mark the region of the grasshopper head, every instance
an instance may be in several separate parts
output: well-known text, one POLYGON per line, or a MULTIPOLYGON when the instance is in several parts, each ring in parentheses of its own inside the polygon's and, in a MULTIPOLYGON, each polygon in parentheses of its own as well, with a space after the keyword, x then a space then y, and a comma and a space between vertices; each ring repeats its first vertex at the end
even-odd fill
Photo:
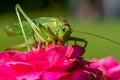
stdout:
POLYGON ((58 40, 60 43, 64 43, 68 41, 71 33, 72 31, 69 24, 64 24, 61 28, 58 33, 58 40))

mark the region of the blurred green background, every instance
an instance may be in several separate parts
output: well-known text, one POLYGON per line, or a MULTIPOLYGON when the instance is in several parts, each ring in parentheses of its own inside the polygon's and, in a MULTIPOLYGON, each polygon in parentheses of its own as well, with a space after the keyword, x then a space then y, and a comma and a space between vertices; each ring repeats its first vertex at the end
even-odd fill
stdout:
MULTIPOLYGON (((103 36, 107 38, 109 38, 120 43, 120 27, 119 10, 120 8, 118 7, 113 7, 117 10, 116 11, 110 11, 112 12, 112 14, 108 13, 110 10, 106 9, 106 5, 108 4, 103 5, 103 2, 100 2, 100 0, 85 0, 85 2, 81 0, 53 0, 54 4, 50 3, 50 1, 48 0, 33 0, 35 1, 29 0, 1 0, 0 7, 1 7, 0 10, 0 51, 3 51, 9 47, 13 45, 14 45, 25 42, 22 36, 18 36, 10 37, 5 34, 5 32, 4 28, 9 25, 15 22, 19 22, 18 21, 14 8, 16 3, 19 3, 25 11, 30 18, 33 19, 44 16, 56 16, 54 17, 61 16, 65 16, 67 19, 73 30, 82 31, 91 33, 103 36)), ((87 59, 97 58, 101 58, 107 56, 113 56, 118 60, 120 61, 120 45, 116 45, 116 44, 106 40, 93 36, 85 34, 74 32, 73 31, 72 36, 74 36, 86 39, 88 41, 88 45, 86 49, 86 52, 84 56, 87 59)))

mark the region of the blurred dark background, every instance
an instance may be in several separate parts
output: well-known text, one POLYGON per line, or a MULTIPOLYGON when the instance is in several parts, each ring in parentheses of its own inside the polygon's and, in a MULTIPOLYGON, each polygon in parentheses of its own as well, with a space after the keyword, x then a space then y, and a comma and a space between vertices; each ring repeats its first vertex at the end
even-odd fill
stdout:
POLYGON ((1 0, 0 5, 0 13, 7 12, 15 11, 14 10, 14 8, 17 3, 18 3, 27 10, 43 10, 51 8, 49 7, 55 8, 55 6, 54 7, 52 3, 51 5, 51 1, 54 2, 55 5, 57 5, 57 7, 60 6, 58 7, 62 9, 62 10, 74 15, 77 15, 80 19, 81 17, 86 18, 105 18, 118 17, 116 18, 120 17, 120 0, 1 0))
MULTIPOLYGON (((30 10, 34 10, 32 9, 36 10, 43 9, 47 9, 52 6, 53 6, 51 3, 51 0, 1 0, 0 5, 0 11, 1 13, 4 12, 14 11, 14 8, 17 3, 19 4, 26 9, 30 10)), ((69 0, 52 0, 53 3, 54 1, 55 5, 59 5, 62 9, 63 7, 65 10, 68 5, 67 4, 69 0)))

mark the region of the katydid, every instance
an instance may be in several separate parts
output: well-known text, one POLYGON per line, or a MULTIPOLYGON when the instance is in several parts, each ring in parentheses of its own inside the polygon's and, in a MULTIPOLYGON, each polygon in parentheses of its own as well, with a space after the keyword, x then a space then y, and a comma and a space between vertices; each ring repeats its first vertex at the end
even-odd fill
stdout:
MULTIPOLYGON (((25 43, 18 45, 16 45, 10 48, 18 48, 27 47, 28 50, 30 50, 31 45, 35 43, 36 42, 40 44, 45 43, 45 45, 46 45, 52 42, 53 44, 54 45, 63 44, 63 45, 70 40, 72 40, 76 42, 77 41, 80 41, 84 43, 84 46, 82 47, 86 48, 87 44, 87 41, 84 39, 70 36, 73 31, 68 23, 65 18, 59 17, 42 17, 32 20, 28 17, 18 3, 15 7, 17 16, 18 16, 19 22, 20 23, 15 23, 10 26, 8 26, 6 27, 6 31, 8 35, 23 35, 24 39, 25 39, 25 43), (27 20, 25 21, 21 21, 20 14, 21 12, 22 16, 27 20), (29 39, 25 36, 27 35, 30 35, 29 39)), ((119 45, 120 45, 120 43, 104 37, 98 35, 85 32, 81 32, 79 33, 83 33, 99 37, 110 41, 119 45)))
MULTIPOLYGON (((19 22, 20 23, 16 23, 10 26, 8 26, 6 27, 6 31, 8 34, 9 35, 21 35, 21 34, 23 35, 25 40, 25 45, 24 43, 21 47, 26 47, 25 46, 29 49, 27 50, 30 50, 30 45, 36 41, 39 43, 43 43, 43 42, 47 44, 49 44, 51 42, 55 45, 59 44, 63 44, 70 40, 81 41, 85 43, 84 48, 87 46, 87 41, 81 38, 79 38, 71 37, 72 30, 70 26, 64 18, 60 17, 43 17, 33 20, 33 21, 28 17, 18 3, 15 7, 17 16, 18 16, 19 22), (26 20, 27 21, 21 21, 20 14, 21 13, 26 20), (27 39, 26 35, 30 34, 34 35, 32 36, 28 39, 27 39), (21 31, 20 29, 21 27, 21 31)), ((19 45, 12 47, 15 48, 20 47, 20 46, 19 45)))

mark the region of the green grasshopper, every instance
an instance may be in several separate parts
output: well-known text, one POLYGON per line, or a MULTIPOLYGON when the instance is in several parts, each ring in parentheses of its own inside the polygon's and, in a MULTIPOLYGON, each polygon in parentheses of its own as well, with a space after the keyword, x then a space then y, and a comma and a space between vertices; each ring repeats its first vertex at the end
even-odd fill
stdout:
POLYGON ((43 17, 33 20, 33 21, 28 17, 18 3, 15 7, 16 12, 19 22, 20 23, 16 23, 10 26, 8 26, 6 27, 6 31, 8 34, 9 35, 23 35, 25 40, 25 44, 17 45, 10 48, 18 48, 27 47, 29 51, 30 50, 31 44, 35 43, 36 42, 40 44, 45 43, 46 45, 52 42, 54 46, 59 44, 63 44, 63 45, 70 40, 74 40, 75 42, 78 41, 84 42, 84 46, 82 47, 86 48, 87 44, 87 41, 86 40, 81 38, 71 37, 72 30, 70 26, 65 19, 66 18, 58 17, 43 17), (27 21, 21 21, 20 14, 21 13, 26 20, 27 21), (30 39, 27 39, 26 35, 31 35, 29 34, 33 35, 28 38, 30 39), (20 29, 21 27, 21 31, 20 29))
MULTIPOLYGON (((42 17, 32 20, 28 17, 18 3, 15 7, 16 12, 19 22, 20 23, 15 23, 10 26, 7 26, 6 29, 6 33, 11 36, 14 35, 23 35, 25 42, 25 43, 18 45, 17 45, 10 47, 10 49, 25 48, 26 46, 29 51, 33 46, 32 44, 39 44, 45 46, 49 44, 49 43, 53 43, 53 47, 54 46, 61 44, 63 45, 70 40, 71 40, 75 41, 75 45, 77 41, 80 41, 84 43, 83 48, 86 48, 87 44, 87 41, 84 39, 70 36, 73 31, 65 18, 59 17, 42 17), (26 20, 27 21, 21 21, 20 14, 21 13, 26 20), (28 39, 26 36, 26 35, 30 35, 28 39)), ((84 32, 79 32, 82 33, 87 34, 102 38, 112 42, 116 44, 120 45, 120 43, 112 40, 108 38, 98 35, 90 33, 84 32)))

